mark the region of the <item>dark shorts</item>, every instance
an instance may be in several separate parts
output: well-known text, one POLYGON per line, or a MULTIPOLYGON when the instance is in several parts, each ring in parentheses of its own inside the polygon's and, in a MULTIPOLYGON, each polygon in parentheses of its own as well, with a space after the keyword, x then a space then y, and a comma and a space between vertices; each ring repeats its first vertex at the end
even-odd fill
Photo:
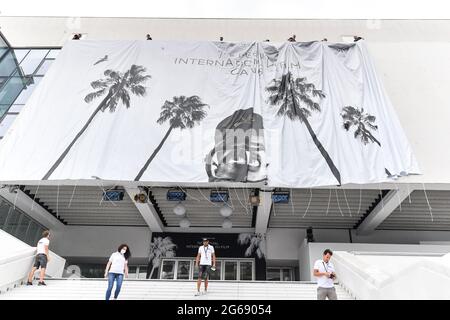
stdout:
POLYGON ((199 273, 198 278, 209 279, 210 272, 211 268, 211 265, 199 265, 199 273))
POLYGON ((44 254, 38 254, 35 259, 34 267, 38 269, 41 267, 42 268, 46 268, 47 264, 47 256, 44 254))

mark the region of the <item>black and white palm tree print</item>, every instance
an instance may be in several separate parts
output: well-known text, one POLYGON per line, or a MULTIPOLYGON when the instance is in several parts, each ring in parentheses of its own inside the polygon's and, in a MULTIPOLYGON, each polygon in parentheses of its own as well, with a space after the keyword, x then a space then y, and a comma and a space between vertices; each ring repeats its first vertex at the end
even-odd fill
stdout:
POLYGON ((196 96, 192 96, 188 97, 184 96, 180 96, 176 97, 173 97, 172 101, 166 100, 162 108, 159 119, 157 121, 158 124, 162 124, 168 121, 171 125, 160 143, 148 159, 134 180, 138 182, 165 142, 173 129, 178 129, 182 130, 188 128, 190 129, 201 122, 207 115, 205 108, 209 106, 201 101, 200 97, 196 96))
POLYGON ((147 88, 143 85, 151 76, 145 74, 147 68, 137 65, 133 65, 124 73, 109 69, 104 72, 104 78, 92 82, 91 87, 95 90, 87 95, 84 99, 87 104, 101 97, 104 97, 81 129, 59 157, 42 179, 47 180, 61 163, 73 146, 89 126, 97 114, 101 111, 108 110, 113 113, 121 102, 127 109, 130 108, 130 94, 142 97, 146 94, 147 88))
POLYGON ((245 252, 245 257, 249 257, 253 255, 254 254, 260 259, 264 258, 266 254, 265 239, 264 235, 260 234, 245 233, 241 233, 238 237, 238 240, 237 240, 240 245, 248 245, 248 246, 245 252))
MULTIPOLYGON (((343 126, 346 131, 350 131, 353 126, 355 129, 353 133, 355 139, 360 139, 363 144, 366 145, 370 143, 375 143, 381 148, 381 144, 372 133, 372 131, 377 131, 378 127, 375 123, 376 117, 368 113, 364 112, 364 108, 360 108, 351 106, 347 106, 342 109, 341 115, 343 120, 343 126)), ((388 176, 392 175, 389 170, 385 167, 385 172, 388 176)))
POLYGON ((353 127, 355 127, 354 136, 356 139, 360 139, 365 146, 369 143, 377 143, 381 148, 381 143, 374 137, 371 130, 377 131, 378 127, 375 123, 377 117, 364 112, 364 108, 359 109, 359 108, 351 106, 347 106, 343 108, 341 115, 343 119, 343 126, 346 131, 348 131, 353 127))
POLYGON ((282 75, 281 79, 274 79, 269 86, 265 87, 269 95, 268 101, 270 105, 279 107, 277 115, 281 117, 285 116, 293 121, 297 120, 305 125, 315 144, 321 154, 325 160, 332 173, 340 186, 341 182, 341 176, 339 171, 328 153, 325 149, 315 133, 308 120, 313 112, 321 112, 321 107, 319 103, 326 96, 322 91, 315 88, 314 84, 308 83, 305 77, 294 78, 290 71, 282 75))
POLYGON ((160 265, 163 258, 172 258, 176 256, 176 251, 177 245, 173 243, 171 237, 156 237, 150 244, 149 253, 149 257, 146 277, 147 279, 152 278, 155 269, 159 268, 160 265))

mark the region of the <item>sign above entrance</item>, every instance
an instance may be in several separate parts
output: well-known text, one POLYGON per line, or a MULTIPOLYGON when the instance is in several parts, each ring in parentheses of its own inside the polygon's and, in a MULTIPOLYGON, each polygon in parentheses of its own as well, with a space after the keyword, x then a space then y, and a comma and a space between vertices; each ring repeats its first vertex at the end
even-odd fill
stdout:
POLYGON ((105 180, 119 182, 123 185, 202 184, 242 185, 252 183, 260 186, 287 187, 305 187, 382 182, 405 175, 419 173, 419 168, 392 106, 375 71, 373 63, 363 40, 349 44, 323 42, 247 43, 156 41, 68 41, 0 145, 0 183, 57 184, 67 180, 88 181, 105 180))

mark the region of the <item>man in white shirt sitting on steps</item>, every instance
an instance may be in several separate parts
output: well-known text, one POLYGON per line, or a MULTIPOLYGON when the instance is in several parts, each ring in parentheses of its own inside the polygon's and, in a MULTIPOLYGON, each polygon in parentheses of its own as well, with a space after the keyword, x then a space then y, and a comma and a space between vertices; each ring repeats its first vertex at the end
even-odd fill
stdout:
POLYGON ((334 285, 334 280, 336 276, 334 267, 330 260, 333 253, 330 249, 326 249, 323 254, 323 259, 315 261, 313 273, 317 280, 318 285, 317 292, 317 300, 324 300, 328 297, 329 300, 337 300, 337 296, 336 291, 334 285))

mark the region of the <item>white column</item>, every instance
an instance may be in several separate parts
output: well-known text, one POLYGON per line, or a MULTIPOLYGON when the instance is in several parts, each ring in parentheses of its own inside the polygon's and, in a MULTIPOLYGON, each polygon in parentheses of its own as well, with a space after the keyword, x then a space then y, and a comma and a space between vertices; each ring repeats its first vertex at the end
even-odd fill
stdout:
POLYGON ((261 190, 259 194, 260 198, 260 203, 257 209, 256 221, 255 226, 255 233, 266 234, 272 206, 272 191, 267 191, 261 190))
POLYGON ((372 211, 364 220, 357 229, 356 233, 359 235, 365 235, 370 233, 374 231, 403 201, 414 189, 409 188, 401 187, 395 190, 390 190, 386 196, 382 199, 372 211))
POLYGON ((152 232, 163 232, 164 227, 160 219, 156 210, 148 198, 146 203, 141 203, 134 201, 134 196, 142 192, 138 187, 125 187, 126 192, 134 203, 136 207, 149 227, 152 232))

